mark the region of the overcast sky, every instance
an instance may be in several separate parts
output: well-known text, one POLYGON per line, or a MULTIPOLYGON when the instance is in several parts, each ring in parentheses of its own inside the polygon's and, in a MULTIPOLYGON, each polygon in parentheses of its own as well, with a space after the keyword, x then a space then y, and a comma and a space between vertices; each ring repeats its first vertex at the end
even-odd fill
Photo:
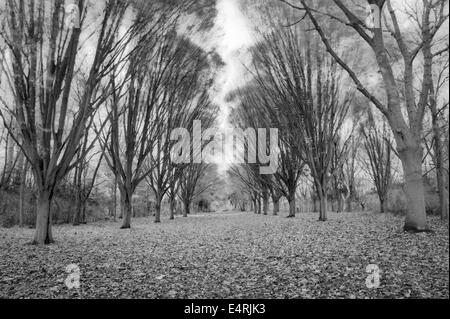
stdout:
POLYGON ((248 57, 248 48, 253 44, 250 26, 246 18, 239 9, 238 0, 219 0, 218 5, 218 13, 215 32, 218 36, 217 50, 226 64, 226 66, 218 77, 217 82, 218 93, 216 97, 216 102, 221 106, 221 119, 220 123, 223 128, 228 124, 226 120, 230 106, 225 101, 226 95, 245 81, 243 78, 243 65, 248 57))
MULTIPOLYGON (((216 90, 215 101, 220 107, 220 113, 218 119, 219 128, 223 129, 231 127, 227 117, 232 106, 225 101, 228 94, 239 86, 245 83, 244 73, 244 65, 248 58, 248 50, 253 44, 253 39, 250 25, 245 17, 240 10, 237 0, 219 0, 217 6, 218 12, 215 26, 212 33, 212 40, 217 51, 224 61, 225 66, 216 79, 216 90)), ((232 155, 232 146, 228 145, 225 150, 225 154, 232 155)), ((225 158, 226 162, 219 166, 224 171, 227 167, 227 163, 231 158, 225 158)))

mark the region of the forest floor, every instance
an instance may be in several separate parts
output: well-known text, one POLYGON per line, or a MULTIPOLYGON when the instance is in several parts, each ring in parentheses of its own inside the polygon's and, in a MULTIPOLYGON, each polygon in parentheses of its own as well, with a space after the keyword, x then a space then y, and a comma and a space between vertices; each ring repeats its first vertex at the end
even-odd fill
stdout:
POLYGON ((0 229, 0 298, 391 298, 449 298, 449 238, 448 223, 430 217, 430 224, 435 233, 410 234, 402 232, 402 219, 391 215, 360 213, 330 214, 328 222, 319 222, 317 214, 302 214, 290 219, 280 216, 266 216, 249 213, 232 212, 216 214, 193 215, 186 218, 178 217, 173 221, 165 220, 160 224, 154 224, 151 219, 140 218, 132 220, 132 229, 119 230, 120 222, 101 222, 75 227, 67 225, 53 227, 56 244, 41 247, 29 245, 34 233, 32 229, 0 229), (68 289, 65 283, 69 275, 66 268, 69 264, 76 264, 80 270, 80 288, 68 289), (368 288, 366 281, 370 284, 376 274, 366 272, 368 265, 377 265, 381 279, 378 288, 368 288))

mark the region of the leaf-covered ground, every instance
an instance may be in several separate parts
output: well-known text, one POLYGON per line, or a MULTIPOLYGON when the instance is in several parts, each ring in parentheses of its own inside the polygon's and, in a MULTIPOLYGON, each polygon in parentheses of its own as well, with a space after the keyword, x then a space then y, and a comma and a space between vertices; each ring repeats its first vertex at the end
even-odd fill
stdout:
POLYGON ((411 234, 401 232, 402 219, 394 216, 356 213, 331 214, 328 222, 318 222, 316 214, 302 214, 293 219, 281 217, 255 215, 251 213, 223 213, 187 217, 155 224, 149 219, 133 219, 131 230, 119 230, 119 223, 105 222, 75 227, 69 225, 54 227, 55 244, 43 247, 28 245, 33 235, 33 229, 0 229, 0 298, 9 298, 240 298, 449 298, 449 239, 448 224, 434 218, 429 221, 435 233, 411 234), (67 276, 66 267, 70 264, 77 264, 81 271, 81 285, 79 289, 68 289, 64 283, 67 276), (366 267, 370 264, 378 265, 381 277, 379 288, 366 288, 366 267))

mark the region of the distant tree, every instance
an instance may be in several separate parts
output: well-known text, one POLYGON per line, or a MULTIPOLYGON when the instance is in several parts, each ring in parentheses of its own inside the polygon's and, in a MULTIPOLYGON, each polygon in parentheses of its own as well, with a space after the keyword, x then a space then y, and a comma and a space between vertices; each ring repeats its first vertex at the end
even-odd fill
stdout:
POLYGON ((118 177, 118 183, 121 199, 121 209, 123 214, 122 229, 130 228, 132 213, 132 197, 137 187, 150 173, 152 168, 145 165, 147 158, 152 151, 159 134, 163 129, 161 120, 169 110, 163 106, 169 97, 165 89, 171 79, 174 59, 170 54, 171 50, 175 44, 175 38, 171 35, 174 31, 171 24, 175 22, 178 14, 171 10, 159 15, 159 19, 154 21, 140 34, 135 48, 129 58, 124 77, 120 79, 119 74, 120 69, 116 69, 110 79, 113 90, 111 97, 106 105, 107 113, 108 130, 102 134, 101 143, 105 151, 105 159, 112 172, 118 177))
MULTIPOLYGON (((342 131, 341 129, 346 118, 353 96, 351 90, 344 90, 344 79, 338 70, 335 63, 316 50, 313 53, 310 35, 303 33, 304 40, 301 44, 300 33, 293 29, 280 27, 263 36, 263 40, 254 51, 256 81, 273 101, 272 105, 274 110, 283 114, 277 125, 288 130, 289 134, 280 134, 286 144, 294 146, 295 157, 306 163, 314 182, 315 189, 320 200, 320 220, 324 222, 327 218, 327 196, 330 178, 334 174, 331 170, 331 164, 335 150, 335 142, 342 131)), ((342 145, 348 144, 346 139, 342 145)))
POLYGON ((362 160, 371 178, 374 185, 380 202, 380 210, 382 214, 388 211, 388 200, 387 196, 392 179, 391 166, 392 159, 391 154, 391 145, 390 136, 385 124, 382 128, 376 128, 372 123, 368 128, 361 125, 361 131, 364 141, 364 146, 366 158, 362 160))
POLYGON ((180 180, 180 184, 179 197, 183 204, 183 217, 187 217, 190 213, 190 208, 193 201, 196 198, 212 186, 211 182, 201 185, 200 180, 206 175, 207 171, 209 165, 205 163, 194 163, 189 165, 183 170, 183 174, 180 180))

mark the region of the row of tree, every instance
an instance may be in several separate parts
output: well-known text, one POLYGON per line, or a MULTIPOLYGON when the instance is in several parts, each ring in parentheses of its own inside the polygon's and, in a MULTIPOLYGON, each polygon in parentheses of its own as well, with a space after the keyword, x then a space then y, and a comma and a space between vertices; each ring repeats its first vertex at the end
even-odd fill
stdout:
MULTIPOLYGON (((444 139, 443 132, 448 131, 448 98, 442 90, 448 86, 448 42, 443 26, 448 25, 448 1, 423 1, 414 8, 393 7, 389 0, 368 1, 370 24, 363 8, 354 8, 346 1, 320 2, 300 1, 300 5, 281 0, 278 4, 264 2, 262 25, 258 26, 259 41, 251 53, 253 64, 247 68, 253 81, 231 95, 229 100, 236 103, 233 115, 234 123, 241 127, 280 127, 279 164, 277 173, 271 176, 260 175, 255 164, 232 168, 233 175, 237 177, 253 202, 255 212, 260 211, 260 197, 266 214, 269 193, 274 204, 274 214, 278 209, 279 197, 284 196, 289 202, 289 217, 295 215, 295 194, 299 185, 311 189, 313 199, 320 202, 320 220, 327 220, 327 197, 336 198, 341 211, 345 197, 349 203, 358 199, 355 181, 357 167, 361 167, 363 175, 370 177, 380 201, 380 211, 387 211, 387 195, 393 180, 393 166, 398 158, 403 169, 404 191, 408 208, 404 228, 409 231, 427 231, 423 176, 429 174, 421 168, 431 161, 432 170, 436 173, 442 219, 448 217, 448 141, 444 139), (355 54, 373 56, 378 69, 366 73, 367 78, 360 79, 364 66, 344 61, 355 54), (399 23, 404 8, 407 17, 417 17, 411 21, 399 23), (336 45, 351 42, 352 50, 336 45), (401 26, 409 24, 415 28, 401 30, 401 26), (356 31, 356 36, 350 33, 348 29, 356 31), (377 78, 371 83, 369 76, 377 78), (431 125, 427 124, 427 118, 431 118, 431 125), (424 154, 423 146, 429 151, 424 154), (281 11, 281 19, 276 15, 281 11)), ((247 152, 251 146, 245 139, 247 152)))
MULTIPOLYGON (((25 177, 27 172, 24 162, 30 167, 36 194, 36 227, 34 243, 47 244, 53 242, 51 204, 59 184, 68 176, 72 176, 80 207, 74 217, 74 225, 83 220, 86 200, 90 197, 102 160, 109 166, 119 190, 123 212, 123 228, 129 228, 132 211, 132 198, 137 187, 146 182, 156 197, 155 221, 160 222, 161 199, 169 192, 173 202, 178 195, 188 207, 195 193, 197 181, 205 171, 205 164, 178 166, 171 165, 168 159, 173 142, 169 133, 176 127, 188 127, 194 118, 202 120, 205 126, 214 122, 214 109, 209 94, 215 70, 220 64, 220 59, 212 52, 206 52, 190 40, 188 29, 192 33, 208 27, 207 20, 213 17, 215 4, 195 1, 137 1, 109 0, 93 3, 83 0, 72 2, 61 0, 48 1, 8 0, 2 4, 1 15, 7 23, 2 24, 1 35, 2 90, 7 93, 0 98, 2 104, 0 114, 7 132, 9 145, 16 145, 17 158, 25 157, 25 161, 19 160, 19 171, 25 177), (203 23, 196 27, 181 27, 188 17, 202 15, 203 23)), ((3 172, 15 171, 10 167, 3 172)))

